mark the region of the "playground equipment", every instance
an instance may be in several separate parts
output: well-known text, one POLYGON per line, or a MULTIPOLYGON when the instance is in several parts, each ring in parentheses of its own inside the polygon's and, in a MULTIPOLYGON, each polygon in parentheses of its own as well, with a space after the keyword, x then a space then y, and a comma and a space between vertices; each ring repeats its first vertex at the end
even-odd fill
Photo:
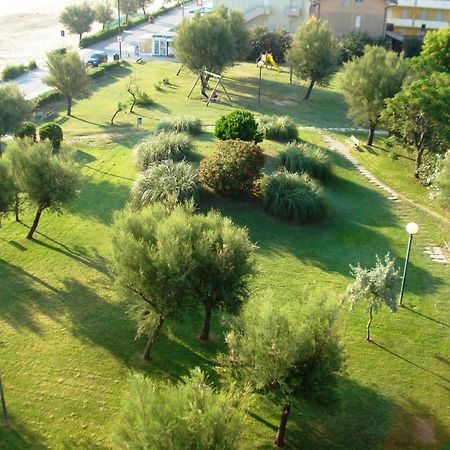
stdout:
POLYGON ((278 64, 275 61, 272 55, 272 54, 269 53, 267 56, 267 62, 269 62, 278 72, 282 72, 282 70, 278 64))
POLYGON ((217 89, 220 85, 224 92, 227 96, 231 103, 232 100, 225 87, 222 80, 223 76, 206 71, 202 71, 198 76, 196 80, 188 94, 187 98, 189 98, 200 80, 202 84, 208 82, 203 80, 203 76, 207 80, 211 78, 217 80, 216 84, 207 98, 206 107, 210 105, 208 104, 215 99, 217 99, 217 89))

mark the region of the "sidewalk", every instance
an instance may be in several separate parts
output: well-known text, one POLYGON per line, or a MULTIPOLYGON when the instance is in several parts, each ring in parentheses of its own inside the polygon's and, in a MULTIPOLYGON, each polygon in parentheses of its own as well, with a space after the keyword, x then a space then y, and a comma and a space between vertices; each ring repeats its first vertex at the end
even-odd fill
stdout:
MULTIPOLYGON (((137 58, 134 51, 135 45, 140 38, 146 34, 162 32, 173 31, 176 27, 183 19, 183 17, 191 17, 194 15, 188 11, 195 9, 195 1, 185 4, 184 9, 180 7, 156 18, 154 24, 144 23, 132 29, 122 31, 122 59, 133 61, 137 58)), ((31 99, 50 89, 52 89, 41 81, 48 74, 47 67, 39 67, 38 69, 20 76, 11 82, 17 84, 27 99, 31 99)), ((89 48, 79 49, 80 55, 83 60, 86 60, 91 53, 101 51, 106 51, 111 62, 114 53, 119 53, 119 46, 117 37, 114 37, 98 43, 89 48)), ((212 3, 210 0, 202 4, 208 3, 212 3)), ((144 59, 153 59, 149 56, 144 59)), ((160 57, 155 57, 154 59, 160 59, 160 57)))

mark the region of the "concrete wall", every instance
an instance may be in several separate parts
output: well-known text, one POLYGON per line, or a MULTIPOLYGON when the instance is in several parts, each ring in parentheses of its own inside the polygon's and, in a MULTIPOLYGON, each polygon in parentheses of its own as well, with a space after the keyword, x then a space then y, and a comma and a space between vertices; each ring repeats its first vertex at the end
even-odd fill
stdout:
POLYGON ((373 36, 380 36, 384 35, 384 23, 385 5, 384 0, 364 0, 360 2, 356 2, 353 0, 320 0, 319 9, 319 19, 328 21, 335 36, 339 37, 346 33, 354 31, 366 31, 373 36), (359 27, 357 26, 359 21, 359 27))
POLYGON ((230 8, 242 11, 247 18, 247 23, 249 27, 260 25, 264 25, 273 30, 282 28, 290 32, 294 32, 300 24, 309 18, 309 8, 310 4, 309 0, 213 0, 213 7, 222 4, 230 8))

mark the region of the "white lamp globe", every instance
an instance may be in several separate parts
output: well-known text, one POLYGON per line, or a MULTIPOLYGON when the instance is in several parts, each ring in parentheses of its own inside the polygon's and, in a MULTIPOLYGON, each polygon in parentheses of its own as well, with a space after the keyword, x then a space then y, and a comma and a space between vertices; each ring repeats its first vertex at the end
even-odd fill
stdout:
POLYGON ((415 222, 411 222, 406 225, 406 230, 408 234, 412 235, 416 234, 419 230, 419 226, 415 222))
POLYGON ((264 66, 264 62, 261 60, 259 60, 257 66, 258 64, 258 68, 262 68, 264 66))

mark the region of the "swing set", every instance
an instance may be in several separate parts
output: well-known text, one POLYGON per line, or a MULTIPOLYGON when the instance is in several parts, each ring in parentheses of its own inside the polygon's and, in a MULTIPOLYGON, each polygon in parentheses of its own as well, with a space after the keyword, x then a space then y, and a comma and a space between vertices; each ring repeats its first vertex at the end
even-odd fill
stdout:
POLYGON ((210 95, 209 95, 206 103, 206 107, 208 107, 210 103, 214 98, 214 95, 216 95, 217 89, 220 86, 223 90, 227 96, 230 102, 232 102, 232 100, 224 85, 222 80, 223 76, 205 70, 201 72, 198 76, 189 93, 187 98, 189 98, 200 80, 201 83, 203 83, 202 77, 203 79, 204 75, 206 79, 212 78, 216 80, 215 87, 211 91, 210 95))

